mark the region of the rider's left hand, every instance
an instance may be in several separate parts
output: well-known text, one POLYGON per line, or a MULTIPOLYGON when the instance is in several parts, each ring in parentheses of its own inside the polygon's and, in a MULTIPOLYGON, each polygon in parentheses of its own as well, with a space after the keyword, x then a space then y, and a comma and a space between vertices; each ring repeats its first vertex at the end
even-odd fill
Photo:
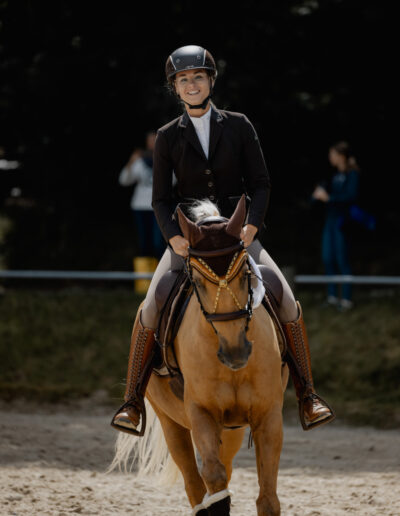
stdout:
POLYGON ((247 224, 247 225, 243 227, 241 232, 240 237, 244 244, 245 248, 249 247, 253 240, 258 230, 259 229, 255 226, 251 224, 247 224))

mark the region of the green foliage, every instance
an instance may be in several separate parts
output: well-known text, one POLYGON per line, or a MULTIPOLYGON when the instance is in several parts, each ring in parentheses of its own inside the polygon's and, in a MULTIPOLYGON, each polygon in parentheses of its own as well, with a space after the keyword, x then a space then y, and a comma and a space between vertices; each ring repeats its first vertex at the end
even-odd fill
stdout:
POLYGON ((57 291, 38 291, 16 290, 8 291, 0 300, 2 316, 0 326, 0 396, 7 399, 17 396, 57 401, 65 398, 86 396, 99 389, 106 389, 110 395, 121 398, 123 391, 123 383, 125 376, 125 363, 129 351, 130 331, 140 299, 127 289, 105 290, 73 289, 57 291))
MULTIPOLYGON (((199 5, 181 0, 166 2, 131 2, 96 5, 95 18, 91 2, 0 2, 0 61, 1 81, 0 118, 0 143, 6 158, 20 161, 21 169, 0 173, 0 199, 13 223, 8 233, 4 262, 8 268, 95 269, 117 268, 124 261, 127 241, 113 237, 130 233, 129 200, 132 189, 119 186, 118 175, 135 147, 143 147, 145 131, 163 126, 182 112, 175 98, 165 91, 164 60, 178 46, 194 43, 206 46, 215 56, 219 70, 214 99, 218 108, 245 113, 255 125, 262 144, 273 187, 267 225, 271 243, 276 261, 307 271, 314 270, 319 264, 319 252, 298 253, 299 245, 309 250, 319 238, 318 218, 307 212, 308 201, 315 183, 330 173, 327 157, 328 145, 339 139, 350 139, 362 169, 363 184, 370 184, 374 209, 386 216, 378 221, 389 241, 399 228, 396 188, 387 188, 384 196, 376 195, 376 177, 391 185, 392 167, 383 164, 386 145, 385 125, 386 75, 385 6, 382 2, 290 0, 286 2, 242 2, 239 10, 224 2, 201 3, 203 12, 211 12, 206 21, 193 21, 199 5), (21 199, 6 199, 13 187, 21 188, 21 199), (104 257, 104 241, 113 252, 104 257)), ((387 252, 380 242, 359 252, 364 264, 383 261, 388 275, 394 272, 399 255, 387 252)))
POLYGON ((400 307, 400 295, 384 298, 362 298, 353 310, 345 313, 340 313, 332 309, 323 309, 316 307, 311 298, 306 297, 307 307, 306 315, 309 331, 315 382, 321 394, 325 394, 334 407, 339 417, 344 417, 350 421, 366 424, 374 424, 384 427, 400 426, 400 348, 399 344, 400 322, 398 315, 400 307))
MULTIPOLYGON (((42 291, 10 289, 0 299, 0 398, 11 399, 18 397, 47 401, 58 401, 91 395, 99 389, 106 390, 116 406, 122 400, 132 324, 141 298, 128 288, 74 288, 42 291)), ((317 392, 331 403, 339 418, 350 422, 390 427, 400 427, 400 348, 399 344, 400 322, 398 315, 400 307, 400 296, 394 292, 388 297, 359 296, 352 311, 340 313, 331 308, 321 308, 319 297, 308 289, 296 294, 301 301, 309 335, 314 377, 317 392)), ((295 406, 291 385, 286 395, 285 405, 289 410, 295 406)))

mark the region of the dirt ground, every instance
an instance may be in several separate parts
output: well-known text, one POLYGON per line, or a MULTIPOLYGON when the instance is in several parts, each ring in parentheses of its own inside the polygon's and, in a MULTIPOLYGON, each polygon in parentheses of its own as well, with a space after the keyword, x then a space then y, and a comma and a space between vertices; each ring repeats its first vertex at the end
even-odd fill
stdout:
MULTIPOLYGON (((11 409, 7 404, 0 404, 0 515, 113 515, 151 516, 156 515, 189 515, 191 511, 182 484, 178 483, 172 488, 156 488, 151 480, 136 482, 133 474, 127 475, 120 473, 104 474, 112 458, 116 432, 108 425, 113 410, 93 401, 67 406, 33 406, 27 402, 20 402, 11 409)), ((278 489, 283 515, 292 516, 343 515, 400 515, 400 433, 396 431, 382 431, 369 428, 350 428, 337 421, 329 425, 305 433, 297 422, 285 425, 285 434, 278 485, 278 489)), ((246 439, 235 461, 235 466, 230 488, 234 491, 231 514, 235 516, 256 515, 255 502, 258 492, 254 448, 248 450, 246 439)))

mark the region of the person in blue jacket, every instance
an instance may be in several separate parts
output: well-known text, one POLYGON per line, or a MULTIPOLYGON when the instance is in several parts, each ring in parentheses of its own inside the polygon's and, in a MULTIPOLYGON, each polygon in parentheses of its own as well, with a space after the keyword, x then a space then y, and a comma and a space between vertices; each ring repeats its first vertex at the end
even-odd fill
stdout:
MULTIPOLYGON (((349 215, 351 206, 356 202, 359 190, 359 168, 348 143, 341 140, 330 147, 328 157, 330 163, 336 170, 328 185, 318 185, 312 195, 313 199, 326 203, 326 210, 325 221, 322 234, 322 258, 327 275, 351 275, 348 246, 344 225, 349 215)), ((343 311, 353 307, 351 283, 345 283, 341 285, 341 300, 338 296, 338 285, 332 282, 328 287, 327 304, 336 306, 343 311)))

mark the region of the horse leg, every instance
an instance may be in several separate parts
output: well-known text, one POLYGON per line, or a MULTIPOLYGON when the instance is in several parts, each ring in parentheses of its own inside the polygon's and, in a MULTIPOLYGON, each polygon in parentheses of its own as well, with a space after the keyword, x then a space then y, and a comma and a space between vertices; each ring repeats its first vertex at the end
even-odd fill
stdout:
POLYGON ((174 421, 163 412, 162 413, 153 402, 152 405, 160 421, 167 444, 169 450, 173 459, 179 468, 184 478, 185 489, 190 503, 192 507, 200 506, 195 514, 202 515, 207 514, 203 508, 201 503, 206 492, 206 488, 198 470, 192 440, 190 430, 183 427, 174 421))
POLYGON ((227 476, 228 481, 228 485, 231 479, 232 471, 232 462, 234 457, 241 447, 246 429, 244 428, 238 428, 240 429, 228 430, 223 430, 221 438, 222 443, 220 449, 220 461, 224 464, 227 476))
POLYGON ((282 426, 282 416, 281 407, 279 406, 269 412, 252 430, 256 451, 258 477, 260 489, 259 496, 257 500, 257 511, 258 516, 280 516, 280 504, 277 495, 277 482, 279 463, 283 437, 282 426))
POLYGON ((202 461, 201 475, 207 488, 207 493, 203 501, 203 505, 207 508, 209 516, 229 516, 230 512, 230 493, 227 488, 228 484, 228 476, 224 465, 220 458, 221 433, 222 429, 221 427, 208 411, 192 403, 188 411, 191 422, 193 438, 195 444, 200 454, 202 461))

